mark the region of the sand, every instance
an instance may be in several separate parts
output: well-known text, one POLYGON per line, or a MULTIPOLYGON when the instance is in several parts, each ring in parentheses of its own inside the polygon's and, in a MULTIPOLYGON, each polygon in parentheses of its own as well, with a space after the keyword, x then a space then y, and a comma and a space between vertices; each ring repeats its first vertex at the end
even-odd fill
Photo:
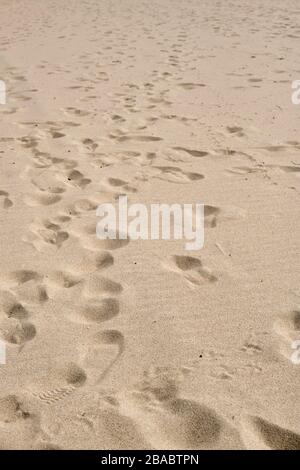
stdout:
POLYGON ((300 79, 299 44, 300 5, 296 0, 232 1, 198 0, 97 0, 1 0, 0 77, 7 85, 7 103, 0 105, 0 219, 1 223, 0 336, 6 347, 6 364, 0 365, 0 449, 300 449, 299 365, 291 360, 293 342, 300 339, 300 291, 299 280, 300 186, 300 106, 292 105, 291 81, 300 79), (130 203, 205 203, 205 242, 202 251, 185 251, 184 240, 98 240, 95 234, 97 205, 115 201, 120 194, 126 194, 130 203))

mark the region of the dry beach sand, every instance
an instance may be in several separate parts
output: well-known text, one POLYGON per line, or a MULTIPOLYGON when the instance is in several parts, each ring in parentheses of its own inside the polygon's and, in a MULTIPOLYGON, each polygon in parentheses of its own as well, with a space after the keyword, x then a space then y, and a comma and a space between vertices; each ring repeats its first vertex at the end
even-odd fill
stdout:
POLYGON ((0 335, 6 346, 6 364, 0 365, 0 449, 300 449, 299 364, 291 362, 293 342, 300 338, 300 209, 300 107, 291 103, 291 81, 299 79, 300 3, 296 0, 232 1, 202 0, 1 0, 0 51, 0 77, 7 85, 7 103, 0 106, 0 218, 1 224, 0 335), (119 194, 126 194, 130 203, 205 203, 205 245, 201 251, 185 251, 183 240, 158 241, 96 240, 96 207, 103 202, 115 202, 119 194))

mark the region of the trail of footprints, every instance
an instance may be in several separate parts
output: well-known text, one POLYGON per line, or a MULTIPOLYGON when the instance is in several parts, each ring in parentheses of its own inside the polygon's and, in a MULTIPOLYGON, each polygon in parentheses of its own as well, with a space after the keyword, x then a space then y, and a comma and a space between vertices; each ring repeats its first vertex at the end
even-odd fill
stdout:
MULTIPOLYGON (((109 400, 120 414, 129 418, 138 428, 146 442, 155 448, 177 449, 226 448, 230 446, 236 448, 258 448, 292 450, 300 448, 300 436, 292 431, 279 426, 258 416, 249 416, 242 419, 238 430, 234 428, 221 416, 207 406, 179 397, 178 377, 171 376, 169 369, 157 369, 145 374, 144 380, 131 392, 123 392, 118 396, 109 400)), ((98 271, 113 264, 113 256, 108 252, 101 252, 93 264, 83 263, 82 272, 70 273, 63 271, 52 272, 46 276, 30 270, 21 270, 2 276, 2 287, 9 289, 1 293, 1 306, 4 313, 13 323, 10 329, 1 325, 1 333, 3 338, 12 344, 20 346, 33 339, 36 333, 33 323, 29 322, 28 304, 48 302, 47 291, 56 293, 60 290, 81 287, 82 297, 91 301, 87 305, 83 304, 69 320, 94 325, 114 317, 119 311, 118 296, 122 291, 121 285, 100 275, 98 271), (101 294, 105 297, 98 301, 101 294), (92 300, 97 296, 97 301, 92 300)), ((0 420, 6 425, 20 427, 24 434, 24 412, 27 418, 26 433, 35 434, 36 446, 40 446, 40 436, 42 432, 38 417, 24 410, 22 405, 15 396, 7 396, 0 399, 0 420)), ((65 385, 58 388, 38 392, 34 392, 34 396, 47 405, 52 405, 68 397, 87 382, 88 377, 84 369, 76 364, 70 364, 65 368, 64 377, 65 385)), ((88 347, 113 346, 117 352, 108 366, 98 375, 97 383, 101 383, 113 365, 124 352, 125 341, 121 331, 109 329, 95 332, 88 347)), ((205 271, 200 260, 194 257, 177 255, 172 258, 173 268, 183 273, 191 273, 212 282, 216 280, 205 271)), ((295 311, 287 317, 276 322, 276 329, 282 336, 293 337, 300 329, 300 313, 295 311)))
MULTIPOLYGON (((37 333, 30 313, 30 305, 43 303, 54 297, 59 297, 59 291, 78 287, 81 300, 69 316, 70 321, 90 325, 100 324, 118 315, 120 307, 118 297, 122 290, 120 285, 98 274, 97 270, 110 266, 113 262, 113 258, 108 252, 97 256, 96 268, 89 272, 84 266, 81 275, 60 271, 44 275, 31 271, 24 270, 10 273, 3 279, 5 290, 1 291, 1 304, 2 308, 1 335, 6 342, 22 347, 29 341, 33 340, 37 333)), ((55 123, 50 121, 45 123, 27 122, 21 124, 32 129, 30 135, 19 138, 22 148, 30 150, 32 157, 32 165, 28 167, 23 177, 28 178, 35 189, 24 197, 24 202, 30 206, 50 206, 61 201, 64 194, 70 187, 82 191, 92 182, 77 169, 77 161, 53 156, 45 148, 48 139, 61 140, 67 135, 61 130, 80 125, 72 122, 55 123)), ((33 245, 37 250, 42 252, 49 247, 61 248, 71 235, 64 227, 71 219, 96 208, 98 202, 87 199, 78 199, 75 203, 53 219, 39 219, 31 224, 25 240, 33 245)), ((64 378, 66 385, 55 389, 36 393, 39 399, 48 404, 54 403, 68 396, 85 383, 87 378, 83 369, 76 365, 70 365, 64 378)), ((97 333, 91 341, 91 347, 100 348, 103 344, 116 347, 117 355, 98 377, 99 383, 124 351, 124 337, 118 330, 104 330, 97 333)), ((99 252, 101 242, 95 240, 95 226, 91 225, 71 234, 78 238, 83 238, 83 246, 99 252)), ((109 190, 136 191, 135 188, 116 178, 108 178, 107 183, 109 190)), ((118 248, 129 242, 108 241, 101 244, 102 248, 110 249, 118 248)), ((6 210, 12 205, 7 192, 1 191, 0 195, 3 200, 3 206, 6 210)), ((95 152, 97 145, 90 139, 84 139, 83 144, 88 151, 95 152)), ((77 117, 83 117, 88 113, 69 107, 66 112, 77 117)))
MULTIPOLYGON (((113 257, 107 250, 117 249, 128 244, 126 240, 95 240, 95 224, 70 227, 70 222, 98 206, 93 198, 82 197, 60 211, 59 216, 40 219, 31 223, 26 240, 40 252, 50 247, 59 249, 72 237, 77 238, 92 254, 95 259, 85 259, 79 268, 71 272, 62 270, 43 274, 29 270, 20 270, 1 276, 1 316, 0 331, 2 338, 13 347, 22 348, 37 335, 30 306, 35 305, 41 306, 51 299, 79 299, 78 305, 67 314, 70 321, 95 327, 120 314, 119 298, 122 292, 122 286, 99 273, 114 263, 113 257)), ((142 381, 130 392, 110 397, 110 403, 137 425, 146 441, 154 448, 220 448, 228 446, 228 439, 232 438, 238 448, 242 445, 236 431, 214 409, 180 396, 178 378, 167 369, 156 368, 146 373, 142 381)), ((169 81, 174 79, 178 88, 188 91, 205 87, 205 83, 187 82, 181 74, 194 65, 192 52, 186 58, 182 47, 189 38, 184 28, 180 27, 172 43, 157 41, 169 70, 162 72, 154 70, 151 76, 152 82, 142 84, 126 83, 124 92, 114 95, 115 102, 122 102, 122 112, 117 111, 112 117, 113 127, 108 136, 114 144, 135 143, 144 146, 162 142, 162 137, 154 135, 148 129, 159 119, 168 120, 176 119, 187 126, 194 119, 170 114, 169 81), (142 111, 145 117, 144 122, 137 123, 137 116, 142 111), (162 108, 158 116, 152 114, 162 108), (126 128, 115 127, 126 123, 126 128)), ((25 196, 25 203, 31 206, 51 206, 62 201, 65 193, 71 189, 84 190, 93 182, 79 171, 77 161, 53 156, 44 146, 46 141, 65 142, 68 128, 80 126, 79 122, 66 121, 58 122, 49 121, 44 123, 28 122, 20 124, 30 127, 31 134, 18 139, 23 148, 31 152, 32 164, 26 175, 35 189, 25 196), (47 169, 47 177, 41 173, 47 169)), ((151 166, 152 177, 175 183, 199 182, 206 176, 195 172, 185 171, 173 164, 153 165, 157 155, 150 148, 145 157, 140 149, 102 153, 94 139, 86 138, 81 142, 93 166, 100 169, 128 159, 151 166)), ((45 448, 54 448, 42 431, 39 417, 18 396, 10 395, 0 399, 0 428, 14 429, 13 442, 8 437, 0 446, 15 447, 19 435, 26 435, 25 444, 31 448, 32 442, 45 448)), ((258 416, 250 416, 241 423, 241 434, 248 447, 263 446, 274 449, 300 449, 300 436, 258 416)), ((70 362, 61 374, 62 386, 33 393, 45 404, 52 405, 65 398, 87 383, 88 375, 82 366, 70 362)), ((204 266, 202 260, 198 257, 173 255, 166 268, 175 271, 189 283, 198 286, 204 282, 215 283, 218 277, 204 266)), ((105 329, 93 332, 89 347, 101 349, 105 345, 113 347, 117 352, 109 365, 97 376, 97 383, 101 382, 125 350, 125 338, 119 330, 105 329)), ((296 311, 285 318, 277 321, 275 328, 282 338, 289 341, 297 336, 300 329, 300 312, 296 311)), ((95 80, 108 81, 108 76, 103 70, 89 70, 90 78, 77 77, 78 84, 68 88, 90 92, 88 97, 83 95, 80 101, 94 100, 93 92, 95 80)), ((104 29, 103 40, 106 45, 102 58, 105 64, 106 54, 111 63, 111 40, 117 41, 115 46, 120 47, 118 56, 121 62, 127 37, 122 30, 114 37, 104 29)), ((109 177, 103 183, 114 196, 120 192, 133 193, 137 191, 136 185, 119 178, 109 177)), ((209 20, 213 21, 215 34, 225 36, 240 33, 233 21, 220 23, 216 15, 209 20)), ((196 159, 211 156, 211 151, 177 146, 172 148, 174 155, 185 155, 196 159)), ((220 220, 221 208, 206 205, 205 224, 214 229, 220 220)), ((92 113, 84 109, 84 102, 82 107, 64 107, 63 112, 72 119, 83 119, 92 113)), ((238 139, 246 135, 243 127, 227 126, 226 133, 238 139)), ((9 209, 13 204, 7 191, 0 191, 0 208, 9 209)), ((26 83, 26 78, 11 66, 10 78, 13 83, 26 83)), ((16 91, 13 97, 21 102, 32 99, 26 95, 36 90, 16 91)), ((88 66, 96 62, 92 54, 83 54, 80 58, 88 66)), ((280 166, 281 171, 298 174, 299 168, 295 166, 280 166)), ((247 74, 243 77, 255 86, 263 80, 247 74)), ((152 28, 143 28, 142 33, 149 39, 155 38, 152 28)), ((236 174, 252 171, 245 166, 233 170, 236 174)), ((234 150, 225 149, 220 153, 225 156, 234 155, 234 150)), ((130 67, 135 58, 134 51, 126 59, 130 67)), ((12 107, 6 113, 19 113, 22 108, 12 107)), ((54 72, 69 72, 60 66, 54 72)), ((45 68, 48 62, 44 61, 38 67, 45 68)), ((94 33, 98 32, 95 16, 94 33)), ((132 40, 129 51, 136 46, 132 40)), ((2 46, 9 47, 8 41, 2 46)))
MULTIPOLYGON (((120 307, 118 298, 122 291, 122 285, 103 276, 99 272, 113 264, 113 256, 108 252, 101 252, 97 255, 85 258, 79 266, 76 274, 64 271, 57 271, 43 274, 30 270, 23 270, 2 274, 0 280, 1 284, 0 299, 1 312, 0 333, 3 340, 11 345, 22 347, 29 341, 33 340, 37 333, 32 316, 30 312, 32 306, 42 305, 50 300, 68 302, 72 307, 68 316, 70 322, 96 326, 118 315, 120 307), (76 288, 76 304, 74 304, 74 292, 65 293, 76 288)), ((66 385, 57 389, 41 392, 36 394, 41 400, 50 404, 67 396, 85 383, 87 377, 83 369, 75 364, 70 364, 66 370, 64 379, 66 385)), ((98 376, 97 383, 103 379, 124 350, 124 337, 118 330, 101 330, 92 337, 89 346, 97 349, 103 347, 103 345, 114 346, 117 350, 116 356, 106 368, 98 376)))
POLYGON ((91 183, 91 179, 87 178, 76 168, 78 165, 76 161, 70 159, 55 157, 51 157, 50 153, 39 149, 39 143, 45 137, 40 130, 37 136, 27 136, 19 139, 23 147, 30 150, 32 154, 33 166, 28 169, 24 177, 30 177, 31 184, 35 187, 34 192, 30 193, 25 196, 25 202, 30 206, 49 206, 61 201, 63 195, 69 188, 84 189, 91 183), (46 177, 44 174, 44 169, 48 169, 46 177))
MULTIPOLYGON (((104 395, 98 398, 96 407, 85 408, 84 415, 88 428, 81 428, 81 432, 96 432, 98 417, 103 413, 114 418, 114 422, 122 424, 124 416, 130 422, 148 448, 181 449, 245 449, 300 450, 300 437, 297 433, 270 422, 259 416, 251 415, 242 417, 239 424, 234 426, 221 414, 205 404, 181 397, 181 384, 189 370, 185 368, 179 370, 159 367, 153 367, 144 373, 143 378, 130 390, 124 390, 112 395, 104 395)), ((56 417, 60 425, 55 436, 44 431, 40 415, 36 413, 26 395, 21 395, 8 395, 0 398, 0 448, 16 448, 16 437, 20 437, 23 448, 42 448, 53 449, 57 448, 55 441, 63 442, 69 431, 64 426, 64 418, 56 417)), ((75 364, 69 364, 63 372, 67 386, 38 393, 33 396, 48 405, 54 405, 59 401, 67 397, 86 382, 87 377, 83 370, 75 364)), ((101 340, 108 341, 109 345, 117 339, 123 341, 119 333, 100 332, 101 340)), ((77 415, 70 419, 75 423, 77 415)), ((80 433, 76 438, 80 438, 80 433)))
POLYGON ((146 371, 141 381, 135 386, 133 390, 122 393, 117 397, 117 404, 121 413, 130 418, 136 423, 145 440, 152 448, 177 449, 202 449, 225 448, 230 441, 237 449, 242 446, 238 433, 226 420, 211 408, 204 404, 180 397, 180 386, 188 372, 184 367, 180 370, 157 367, 153 367, 148 371, 146 371))

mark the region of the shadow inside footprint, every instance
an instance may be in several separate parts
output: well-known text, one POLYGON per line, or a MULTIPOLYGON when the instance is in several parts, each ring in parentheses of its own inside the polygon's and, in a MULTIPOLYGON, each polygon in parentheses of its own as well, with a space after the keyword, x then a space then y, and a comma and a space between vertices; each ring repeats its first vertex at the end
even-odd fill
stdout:
MULTIPOLYGON (((178 429, 180 429, 180 433, 178 433, 177 428, 169 429, 170 435, 175 445, 182 447, 183 445, 189 448, 196 448, 200 445, 212 443, 218 440, 222 427, 222 422, 215 411, 203 405, 200 405, 195 401, 178 398, 167 402, 164 407, 166 411, 167 411, 173 415, 180 421, 178 429)), ((167 427, 164 431, 168 431, 167 427)))
POLYGON ((299 331, 300 331, 300 311, 293 311, 291 317, 292 324, 294 328, 294 330, 299 331))
MULTIPOLYGON (((105 321, 109 320, 119 314, 119 303, 117 299, 113 298, 105 298, 96 302, 92 302, 81 308, 79 318, 77 318, 77 321, 82 321, 88 323, 101 323, 105 321)), ((71 317, 74 319, 74 316, 71 317)))
POLYGON ((272 423, 260 417, 255 416, 251 416, 248 420, 247 425, 253 436, 253 437, 257 439, 259 444, 260 440, 265 447, 266 445, 269 449, 276 450, 300 450, 300 435, 272 423))
POLYGON ((96 347, 111 346, 117 348, 117 354, 109 363, 97 380, 97 384, 103 381, 104 379, 125 350, 125 340, 123 335, 120 331, 116 330, 104 330, 94 335, 94 344, 96 347))
POLYGON ((201 261, 198 259, 191 256, 183 256, 175 255, 173 258, 176 265, 180 270, 185 271, 201 267, 202 265, 201 261))
POLYGON ((75 363, 71 363, 65 368, 64 373, 65 379, 68 385, 73 385, 77 387, 83 386, 87 379, 87 377, 85 371, 75 363))
POLYGON ((190 256, 183 256, 175 255, 172 259, 176 269, 185 272, 184 276, 186 280, 195 285, 200 285, 204 281, 213 282, 217 282, 217 277, 210 272, 207 268, 203 267, 202 262, 200 259, 190 256))

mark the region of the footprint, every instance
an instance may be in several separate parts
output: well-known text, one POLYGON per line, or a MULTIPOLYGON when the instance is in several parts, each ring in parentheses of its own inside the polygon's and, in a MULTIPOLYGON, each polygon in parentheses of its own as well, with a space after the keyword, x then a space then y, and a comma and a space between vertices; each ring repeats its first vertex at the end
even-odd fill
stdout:
POLYGON ((134 193, 138 191, 137 190, 136 188, 131 186, 125 181, 118 178, 111 178, 111 177, 107 179, 107 183, 108 187, 116 188, 120 188, 125 192, 130 192, 134 193))
MULTIPOLYGON (((8 273, 3 273, 0 277, 2 284, 10 288, 18 299, 18 301, 23 302, 30 304, 42 303, 47 301, 48 297, 46 289, 40 282, 43 280, 43 276, 35 271, 27 270, 21 270, 8 273)), ((11 297, 11 302, 15 304, 15 300, 11 297)))
POLYGON ((67 239, 68 241, 69 235, 67 231, 61 230, 60 225, 54 223, 46 219, 46 220, 36 223, 30 225, 30 234, 23 239, 32 244, 39 252, 46 246, 55 246, 58 250, 67 239))
MULTIPOLYGON (((59 158, 51 158, 52 165, 56 168, 61 171, 64 170, 71 170, 77 167, 78 165, 77 161, 75 160, 59 158)), ((59 176, 60 174, 61 173, 56 174, 59 176)))
POLYGON ((202 262, 197 258, 196 258, 189 256, 177 256, 177 255, 173 257, 175 264, 180 270, 184 271, 188 271, 188 270, 200 268, 202 266, 202 262))
POLYGON ((292 312, 291 312, 288 316, 282 317, 277 320, 274 325, 275 331, 288 339, 292 338, 300 332, 300 310, 296 310, 292 312))
POLYGON ((38 192, 40 193, 29 194, 24 196, 24 202, 29 206, 33 206, 31 207, 38 206, 48 206, 56 203, 60 201, 62 197, 57 194, 49 194, 42 192, 38 192))
POLYGON ((174 147, 174 150, 181 151, 187 153, 192 156, 195 157, 204 157, 210 154, 208 153, 210 152, 195 150, 189 149, 182 147, 174 147))
POLYGON ((65 384, 65 385, 51 389, 42 391, 43 392, 37 391, 31 392, 33 396, 37 398, 48 405, 54 404, 68 397, 73 393, 79 388, 85 384, 87 380, 87 376, 84 370, 79 366, 75 363, 71 362, 65 366, 58 369, 54 371, 55 376, 55 380, 65 384))
POLYGON ((104 330, 94 335, 93 339, 93 343, 96 345, 105 345, 116 346, 118 350, 118 355, 122 354, 124 351, 125 345, 125 341, 123 335, 117 330, 104 330))
POLYGON ((0 303, 1 309, 7 318, 12 318, 18 320, 24 320, 29 317, 29 313, 25 307, 21 304, 14 294, 10 292, 6 291, 0 291, 0 303))
POLYGON ((60 138, 65 137, 65 134, 62 133, 57 131, 51 130, 50 132, 51 136, 53 139, 57 139, 60 138))
POLYGON ((133 141, 131 140, 138 142, 156 142, 164 140, 160 137, 143 135, 124 135, 118 136, 111 134, 110 133, 110 137, 118 142, 122 143, 124 142, 133 141))
POLYGON ((214 446, 219 439, 222 429, 222 421, 218 415, 211 409, 194 401, 180 398, 176 398, 167 402, 163 408, 167 414, 167 418, 165 415, 161 416, 160 425, 161 435, 164 441, 169 441, 170 448, 175 444, 175 448, 195 448, 203 446, 214 446))
POLYGON ((78 261, 72 266, 73 272, 75 272, 79 275, 85 275, 89 274, 96 273, 103 270, 108 268, 114 264, 114 257, 108 251, 103 251, 99 253, 92 252, 88 251, 84 257, 80 257, 78 261))
POLYGON ((45 152, 35 151, 33 151, 33 168, 44 169, 49 168, 53 165, 53 161, 49 153, 45 152))
POLYGON ((30 281, 15 289, 14 291, 20 300, 20 301, 24 302, 28 304, 42 304, 48 300, 48 296, 46 288, 41 284, 36 285, 35 281, 30 281))
POLYGON ((66 114, 69 114, 74 116, 85 117, 89 115, 90 113, 90 112, 82 110, 77 108, 71 107, 66 107, 65 110, 66 114))
POLYGON ((194 83, 186 82, 184 83, 180 83, 179 86, 187 90, 193 90, 198 88, 199 87, 204 87, 207 85, 200 83, 194 83))
POLYGON ((26 321, 19 321, 13 318, 8 319, 10 320, 5 320, 1 322, 0 327, 0 333, 3 340, 11 344, 18 345, 24 345, 25 343, 34 339, 36 335, 36 330, 35 326, 31 323, 26 321))
POLYGON ((230 134, 233 134, 239 137, 243 137, 245 135, 243 131, 243 128, 238 126, 229 126, 228 125, 227 130, 230 134))
POLYGON ((198 181, 205 178, 202 174, 201 174, 193 172, 185 172, 179 168, 178 167, 166 166, 156 166, 152 168, 154 168, 159 170, 162 175, 166 175, 168 177, 164 178, 161 176, 158 178, 171 182, 183 182, 181 183, 192 181, 198 181))
POLYGON ((130 241, 128 237, 122 237, 119 231, 116 231, 116 238, 98 239, 96 232, 96 224, 92 223, 91 224, 81 227, 74 231, 74 235, 78 238, 83 247, 93 251, 104 250, 113 250, 121 248, 127 245, 130 241))
POLYGON ((30 281, 42 281, 43 277, 43 276, 38 273, 38 272, 30 270, 16 270, 18 271, 13 271, 8 273, 0 274, 0 277, 1 281, 5 282, 9 285, 14 286, 18 286, 26 283, 30 281))
POLYGON ((8 209, 13 206, 13 205, 12 201, 8 198, 5 198, 3 202, 3 207, 4 209, 8 209))
POLYGON ((74 216, 78 216, 82 214, 83 213, 96 210, 99 204, 99 203, 90 199, 79 199, 70 206, 67 210, 67 214, 74 216))
POLYGON ((27 413, 22 410, 21 404, 15 395, 9 395, 0 398, 0 422, 5 423, 12 423, 17 421, 21 418, 26 418, 27 413))
POLYGON ((101 323, 109 320, 113 318, 118 315, 119 311, 119 303, 117 299, 113 298, 104 298, 100 300, 94 300, 83 306, 74 306, 74 310, 69 315, 70 319, 78 323, 90 324, 97 323, 101 323))
POLYGON ((83 189, 92 182, 89 178, 85 178, 81 172, 73 169, 72 171, 68 172, 65 176, 61 174, 58 174, 58 178, 62 180, 65 184, 78 188, 83 189))
POLYGON ((34 445, 36 439, 43 434, 41 427, 40 418, 37 414, 31 411, 29 406, 21 399, 15 395, 11 394, 0 398, 0 448, 8 450, 24 450, 33 449, 34 445))
POLYGON ((241 443, 237 432, 228 425, 223 418, 212 409, 205 405, 192 400, 185 399, 178 396, 179 392, 177 378, 157 368, 151 374, 145 377, 141 384, 138 384, 132 392, 126 392, 120 396, 120 411, 135 421, 147 442, 155 449, 198 449, 231 448, 241 447, 241 443))
POLYGON ((218 215, 219 215, 221 211, 220 208, 213 206, 209 205, 205 205, 204 207, 204 211, 205 225, 206 226, 213 228, 216 227, 218 219, 218 215))
POLYGON ((125 350, 125 339, 121 332, 117 330, 109 329, 111 330, 103 330, 95 334, 84 353, 84 360, 86 364, 94 369, 93 375, 96 377, 96 384, 101 383, 106 377, 125 350), (102 364, 106 362, 108 363, 99 376, 99 364, 102 364), (111 360, 111 349, 116 350, 116 354, 113 352, 114 356, 111 360), (107 354, 105 354, 105 349, 108 349, 107 354))
POLYGON ((251 168, 252 167, 242 166, 236 166, 231 169, 227 170, 225 170, 229 173, 243 176, 244 175, 259 173, 266 174, 266 169, 258 166, 251 168))
POLYGON ((88 150, 96 151, 95 150, 97 149, 98 145, 93 139, 87 138, 82 140, 83 145, 88 148, 88 150))
POLYGON ((287 429, 283 428, 257 416, 251 416, 244 420, 243 427, 243 436, 248 448, 253 449, 289 450, 300 450, 300 435, 287 429))
POLYGON ((88 277, 84 282, 84 286, 83 291, 85 296, 89 298, 94 298, 98 295, 105 294, 105 293, 112 294, 119 294, 122 290, 122 286, 118 283, 97 274, 93 274, 88 277))
POLYGON ((65 192, 65 188, 62 187, 57 185, 57 181, 55 177, 50 175, 51 176, 45 176, 42 172, 42 175, 37 176, 39 177, 34 177, 31 179, 31 183, 42 192, 48 194, 46 193, 55 194, 61 194, 65 192))
POLYGON ((217 282, 217 277, 211 273, 208 269, 203 267, 202 261, 198 258, 182 255, 183 256, 174 255, 171 260, 169 267, 170 270, 180 273, 184 273, 184 278, 190 283, 194 285, 201 285, 204 281, 212 282, 217 282))
POLYGON ((87 379, 87 377, 85 371, 75 363, 70 363, 62 370, 62 374, 68 385, 72 385, 76 387, 79 387, 84 385, 87 379))
POLYGON ((9 199, 9 193, 8 193, 5 191, 0 190, 0 197, 2 202, 2 206, 4 209, 8 209, 13 206, 13 202, 9 199), (3 201, 2 199, 3 197, 3 201))
POLYGON ((49 283, 54 285, 57 288, 69 289, 77 285, 78 284, 83 282, 81 277, 77 275, 72 274, 68 272, 60 271, 56 271, 46 276, 49 283))

